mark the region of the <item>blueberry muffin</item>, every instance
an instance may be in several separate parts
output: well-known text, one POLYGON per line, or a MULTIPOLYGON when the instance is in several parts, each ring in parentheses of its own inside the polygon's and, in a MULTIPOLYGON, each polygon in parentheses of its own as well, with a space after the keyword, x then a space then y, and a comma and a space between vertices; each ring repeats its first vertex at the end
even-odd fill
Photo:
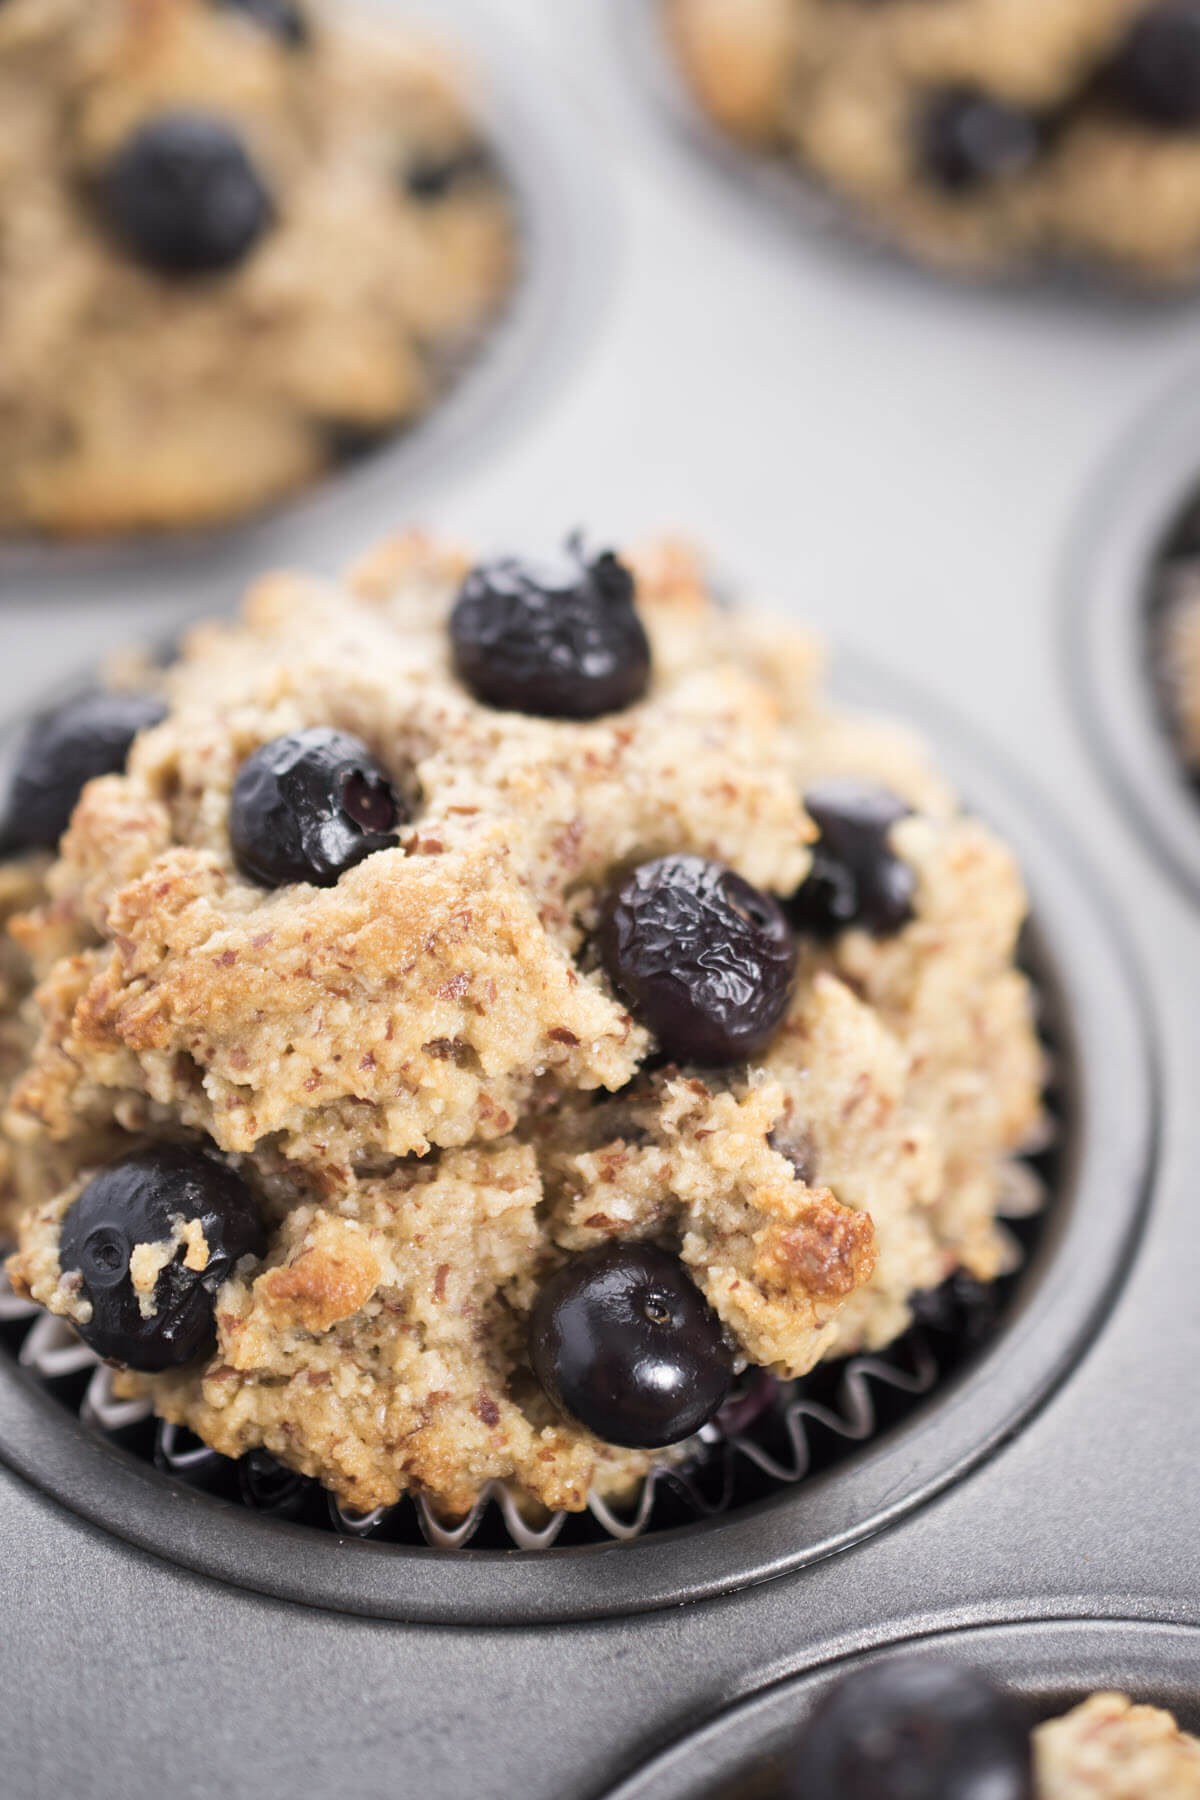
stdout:
POLYGON ((919 257, 959 270, 998 271, 1047 258, 1099 265, 1149 283, 1194 278, 1200 259, 1200 3, 1196 0, 664 0, 678 57, 703 107, 719 125, 750 145, 795 159, 887 236, 919 257))
POLYGON ((808 637, 717 605, 689 553, 668 545, 626 560, 571 542, 558 563, 484 562, 411 534, 386 545, 339 582, 276 574, 254 587, 240 622, 195 630, 122 771, 90 780, 48 867, 46 846, 64 821, 43 802, 128 746, 66 708, 40 724, 18 759, 8 826, 13 868, 42 891, 8 926, 36 988, 12 1028, 27 1035, 4 1118, 15 1287, 66 1318, 159 1411, 231 1457, 260 1446, 362 1510, 419 1490, 444 1514, 462 1514, 494 1478, 552 1510, 628 1494, 663 1457, 683 1457, 746 1365, 799 1377, 822 1358, 885 1346, 911 1322, 911 1302, 960 1269, 987 1283, 1014 1264, 1000 1220, 1042 1126, 1043 1070, 1030 989, 1013 956, 1027 901, 1013 859, 898 728, 835 711, 820 695, 820 652, 808 637))
POLYGON ((4 0, 0 23, 0 531, 81 535, 206 525, 249 513, 313 481, 334 462, 421 415, 494 314, 513 276, 515 217, 451 72, 431 49, 396 29, 369 35, 302 0, 4 0))
POLYGON ((1200 775, 1200 582, 1194 560, 1189 559, 1169 575, 1171 600, 1165 614, 1164 674, 1167 697, 1177 742, 1185 763, 1194 774, 1200 775))
POLYGON ((818 1702, 789 1756, 785 1784, 786 1800, 843 1800, 868 1793, 876 1800, 951 1800, 968 1795, 988 1796, 988 1800, 1165 1800, 1200 1800, 1200 1741, 1180 1730, 1170 1713, 1111 1692, 1095 1694, 1064 1716, 1037 1725, 1025 1702, 1000 1690, 970 1665, 915 1654, 887 1659, 847 1675, 818 1702))

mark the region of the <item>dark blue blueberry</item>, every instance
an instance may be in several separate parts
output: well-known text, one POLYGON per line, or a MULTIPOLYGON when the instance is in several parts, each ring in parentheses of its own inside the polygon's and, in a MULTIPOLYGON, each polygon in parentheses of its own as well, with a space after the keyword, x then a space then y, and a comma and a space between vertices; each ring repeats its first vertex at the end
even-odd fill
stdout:
POLYGON ((674 855, 641 864, 612 890, 603 903, 597 941, 600 958, 613 984, 636 1018, 655 1035, 664 1054, 680 1061, 716 1066, 752 1057, 770 1039, 787 1009, 795 960, 795 942, 786 917, 777 903, 725 866, 693 855, 674 855))
POLYGON ((216 1341, 214 1310, 216 1292, 242 1256, 265 1254, 266 1238, 257 1200, 239 1175, 213 1157, 183 1146, 161 1145, 122 1158, 96 1174, 65 1214, 60 1235, 59 1263, 64 1276, 78 1273, 83 1296, 92 1303, 91 1319, 77 1328, 81 1337, 100 1356, 146 1372, 190 1363, 210 1352, 216 1341), (203 1270, 185 1267, 186 1245, 182 1243, 158 1276, 153 1292, 154 1311, 144 1317, 129 1273, 135 1246, 170 1241, 176 1222, 199 1219, 209 1254, 203 1270))
POLYGON ((397 828, 409 818, 406 806, 382 767, 361 740, 347 733, 319 726, 277 738, 253 753, 239 769, 233 788, 229 818, 230 839, 237 867, 246 878, 271 888, 299 881, 329 887, 347 870, 375 852, 397 845, 397 828))
POLYGON ((118 152, 105 177, 103 191, 111 226, 133 256, 160 274, 186 275, 226 271, 241 262, 272 222, 273 209, 268 190, 239 137, 226 121, 203 114, 179 112, 159 116, 142 125, 118 152))
POLYGON ((818 1702, 798 1740, 790 1761, 787 1800, 922 1800, 1034 1800, 1031 1735, 1033 1720, 1023 1703, 1003 1693, 967 1665, 924 1655, 894 1656, 845 1676, 818 1702))
POLYGON ((549 718, 589 719, 625 708, 644 694, 650 674, 650 647, 634 604, 634 581, 629 571, 609 552, 587 560, 577 539, 570 542, 562 568, 544 569, 509 557, 478 566, 467 576, 452 612, 450 628, 457 673, 477 699, 496 707, 549 718))
POLYGON ((686 1439, 718 1413, 732 1380, 732 1360, 719 1321, 677 1257, 652 1244, 616 1242, 574 1255, 543 1287, 531 1315, 529 1345, 534 1374, 555 1404, 602 1440, 627 1447, 656 1448, 686 1439))
POLYGON ((162 721, 166 710, 160 701, 146 694, 96 692, 80 696, 39 717, 31 726, 17 755, 10 787, 2 839, 5 850, 54 849, 65 830, 84 786, 93 778, 123 771, 131 744, 138 733, 162 721))
POLYGON ((936 184, 952 194, 963 193, 1025 171, 1036 158, 1042 145, 1042 128, 1035 116, 973 88, 957 87, 934 94, 926 103, 918 127, 918 153, 922 169, 936 184))
POLYGON ((788 906, 791 919, 799 932, 825 938, 854 925, 880 936, 897 931, 911 918, 916 882, 915 871, 889 848, 890 828, 911 810, 890 791, 849 779, 832 779, 816 785, 805 794, 805 807, 819 831, 809 875, 788 906))
POLYGON ((305 47, 310 39, 310 27, 303 10, 291 0, 215 0, 218 5, 228 10, 239 12, 290 47, 297 49, 305 47))
POLYGON ((1140 119, 1165 128, 1184 129, 1200 126, 1200 0, 1165 0, 1135 19, 1116 55, 1110 73, 1109 89, 1121 104, 1140 119))

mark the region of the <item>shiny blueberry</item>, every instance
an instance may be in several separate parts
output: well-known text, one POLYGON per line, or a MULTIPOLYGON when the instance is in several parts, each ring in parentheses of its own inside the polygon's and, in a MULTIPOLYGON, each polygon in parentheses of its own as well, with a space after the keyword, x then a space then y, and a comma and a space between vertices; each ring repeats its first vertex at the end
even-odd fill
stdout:
POLYGON ((320 886, 334 886, 341 874, 375 852, 396 846, 398 826, 407 820, 408 809, 381 766, 362 741, 348 733, 318 726, 269 741, 243 763, 234 782, 229 815, 230 838, 236 864, 246 878, 269 888, 302 881, 320 886))
POLYGON ((588 561, 578 540, 572 539, 561 569, 538 568, 512 557, 477 566, 466 578, 453 610, 450 626, 457 673, 477 699, 496 707, 549 718, 588 719, 625 708, 644 694, 650 673, 650 648, 634 604, 634 578, 616 557, 607 551, 588 561))
POLYGON ((796 951, 788 921, 778 904, 725 866, 694 855, 672 855, 639 865, 609 893, 602 906, 597 942, 601 960, 615 988, 637 1019, 657 1037, 663 1053, 676 1060, 717 1067, 752 1056, 769 1040, 787 1009, 796 951))
POLYGON ((162 721, 166 710, 161 702, 147 694, 95 692, 74 699, 36 719, 16 755, 2 837, 5 850, 53 849, 66 829, 83 788, 93 778, 123 771, 131 744, 139 732, 162 721))
POLYGON ((147 1372, 185 1364, 209 1353, 215 1342, 214 1304, 217 1291, 242 1256, 265 1254, 265 1234, 257 1202, 242 1177, 213 1157, 182 1146, 162 1145, 123 1157, 95 1175, 65 1215, 60 1236, 59 1263, 64 1276, 79 1273, 82 1295, 92 1303, 91 1320, 77 1327, 82 1338, 100 1356, 147 1372), (149 1293, 154 1309, 145 1317, 131 1274, 131 1258, 137 1246, 164 1246, 171 1242, 176 1224, 199 1220, 205 1244, 178 1243, 149 1293), (206 1258, 203 1268, 187 1267, 187 1260, 198 1261, 197 1251, 206 1258))
POLYGON ((1035 159, 1041 147, 1042 132, 1037 120, 1027 113, 973 88, 953 88, 935 94, 928 102, 920 121, 918 148, 923 169, 934 182, 950 193, 962 193, 995 181, 1022 173, 1035 159))
POLYGON ((303 12, 292 0, 217 0, 217 4, 225 9, 240 13, 291 48, 302 48, 308 43, 310 35, 309 24, 303 12))
POLYGON ((445 198, 462 185, 493 173, 492 159, 486 148, 478 144, 470 144, 457 150, 439 155, 431 152, 415 154, 405 167, 402 181, 412 197, 423 202, 433 203, 445 198))
POLYGON ((1135 20, 1115 58, 1110 75, 1110 88, 1116 98, 1136 116, 1153 124, 1175 129, 1200 126, 1200 0, 1164 0, 1135 20))
POLYGON ((1022 1702, 997 1690, 987 1679, 967 1666, 928 1656, 894 1657, 846 1676, 819 1701, 794 1748, 786 1791, 790 1800, 944 1800, 1033 1800, 1031 1733, 1033 1721, 1022 1702))
POLYGON ((788 907, 797 930, 824 938, 855 925, 878 936, 895 932, 911 919, 916 883, 915 871, 889 848, 890 828, 910 811, 907 805, 888 790, 848 779, 830 779, 805 793, 805 807, 819 831, 809 875, 788 907))
POLYGON ((243 260, 271 222, 274 210, 266 187, 236 132, 221 119, 195 113, 176 113, 159 116, 141 126, 120 150, 105 177, 104 194, 111 224, 130 252, 141 262, 160 273, 185 275, 227 270, 243 260))
POLYGON ((574 1255, 543 1287, 531 1315, 529 1345, 534 1374, 555 1404, 602 1440, 627 1447, 658 1448, 691 1436, 718 1411, 731 1385, 732 1361, 719 1321, 677 1257, 651 1244, 614 1242, 574 1255))

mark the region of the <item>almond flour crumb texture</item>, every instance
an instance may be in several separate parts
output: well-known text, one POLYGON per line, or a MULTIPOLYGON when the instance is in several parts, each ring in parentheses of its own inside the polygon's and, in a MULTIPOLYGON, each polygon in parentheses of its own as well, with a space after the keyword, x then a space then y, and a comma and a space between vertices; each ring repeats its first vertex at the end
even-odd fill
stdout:
MULTIPOLYGON (((480 704, 454 674, 447 619, 470 564, 454 551, 411 535, 382 547, 340 583, 276 574, 256 585, 239 624, 201 626, 166 679, 168 718, 136 739, 125 771, 88 785, 53 866, 13 865, 4 879, 45 883, 12 923, 14 1084, 5 1118, 11 1210, 22 1215, 13 1281, 57 1313, 79 1308, 79 1275, 58 1260, 63 1217, 103 1163, 164 1138, 213 1146, 254 1194, 269 1226, 266 1258, 242 1257, 215 1296, 216 1348, 199 1365, 120 1378, 227 1455, 261 1445, 363 1510, 420 1489, 444 1512, 461 1513, 493 1477, 551 1509, 627 1493, 663 1452, 606 1444, 553 1404, 533 1376, 527 1348, 530 1312, 550 1276, 583 1251, 646 1239, 676 1255, 723 1325, 732 1359, 795 1377, 826 1356, 885 1345, 909 1323, 909 1299, 963 1267, 986 1282, 1012 1264, 998 1216, 1020 1151, 1039 1137, 1043 1072, 1028 985, 1013 963, 1026 898, 1011 855, 956 799, 904 732, 832 710, 819 694, 820 656, 809 638, 717 607, 687 552, 666 545, 630 562, 651 665, 643 696, 599 719, 537 718, 480 704), (683 852, 722 864, 788 906, 822 853, 803 795, 834 778, 886 785, 901 812, 882 852, 904 879, 904 922, 880 936, 854 925, 822 938, 798 928, 795 973, 764 1051, 716 1070, 665 1061, 596 953, 601 901, 629 867, 683 852), (239 873, 228 830, 235 776, 265 743, 319 726, 359 739, 395 786, 397 839, 323 885, 258 886, 239 873)), ((144 1282, 156 1256, 193 1244, 192 1209, 139 1252, 144 1282)))
POLYGON ((1102 266, 1154 284, 1194 278, 1200 256, 1200 8, 1191 0, 849 0, 664 0, 671 37, 692 89, 716 123, 751 146, 792 157, 891 238, 918 256, 957 270, 998 271, 1048 257, 1102 266))
POLYGON ((480 144, 452 71, 432 49, 403 33, 357 34, 339 14, 278 0, 5 0, 0 22, 0 530, 84 534, 202 525, 250 512, 310 482, 341 455, 419 416, 492 314, 511 278, 515 231, 510 203, 480 144))
POLYGON ((1151 1706, 1135 1704, 1119 1693, 1098 1693, 1064 1717, 1044 1724, 1035 1732, 1035 1762, 1040 1800, 1170 1800, 1200 1800, 1200 1741, 1180 1730, 1170 1713, 1151 1706))

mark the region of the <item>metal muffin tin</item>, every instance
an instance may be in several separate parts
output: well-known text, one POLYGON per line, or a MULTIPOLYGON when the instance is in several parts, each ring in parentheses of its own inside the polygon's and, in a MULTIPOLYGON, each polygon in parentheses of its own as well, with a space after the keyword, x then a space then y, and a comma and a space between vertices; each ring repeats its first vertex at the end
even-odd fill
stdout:
POLYGON ((781 1683, 735 1707, 652 1762, 609 1795, 609 1800, 735 1800, 780 1800, 782 1772, 788 1749, 809 1711, 835 1681, 865 1664, 896 1655, 932 1654, 966 1662, 1006 1688, 1029 1698, 1039 1719, 1054 1718, 1097 1691, 1122 1690, 1138 1701, 1171 1709, 1185 1729, 1200 1729, 1200 1632, 1189 1628, 1113 1622, 1068 1621, 975 1629, 916 1638, 896 1648, 838 1662, 781 1683))
POLYGON ((409 459, 405 443, 262 524, 196 545, 0 558, 6 639, 0 686, 4 717, 111 641, 227 604, 261 567, 282 560, 327 570, 400 525, 424 521, 487 549, 535 543, 579 522, 619 543, 674 526, 708 540, 739 587, 811 622, 851 648, 838 678, 846 699, 914 720, 975 806, 1015 842, 1030 878, 1037 929, 1033 953, 1060 1048, 1066 1130, 1056 1204, 999 1336, 963 1374, 848 1460, 758 1508, 628 1545, 475 1554, 337 1539, 245 1513, 161 1476, 85 1430, 6 1361, 0 1376, 0 1600, 7 1616, 0 1684, 4 1795, 120 1800, 165 1784, 194 1800, 266 1800, 351 1787, 357 1800, 598 1797, 738 1703, 852 1656, 948 1630, 1040 1697, 1122 1682, 1195 1720, 1200 1683, 1187 1627, 1200 1627, 1194 1469, 1200 1456, 1197 1214, 1200 941, 1193 901, 1122 803, 1110 775, 1138 681, 1105 700, 1105 757, 1076 712, 1102 630, 1101 586, 1120 562, 1122 595, 1145 591, 1139 565, 1200 470, 1200 309, 940 284, 788 219, 786 231, 663 122, 624 48, 625 0, 491 0, 489 19, 447 0, 436 17, 498 66, 556 277, 510 387, 451 454, 409 459), (1157 409, 1128 452, 1130 420, 1157 409))

